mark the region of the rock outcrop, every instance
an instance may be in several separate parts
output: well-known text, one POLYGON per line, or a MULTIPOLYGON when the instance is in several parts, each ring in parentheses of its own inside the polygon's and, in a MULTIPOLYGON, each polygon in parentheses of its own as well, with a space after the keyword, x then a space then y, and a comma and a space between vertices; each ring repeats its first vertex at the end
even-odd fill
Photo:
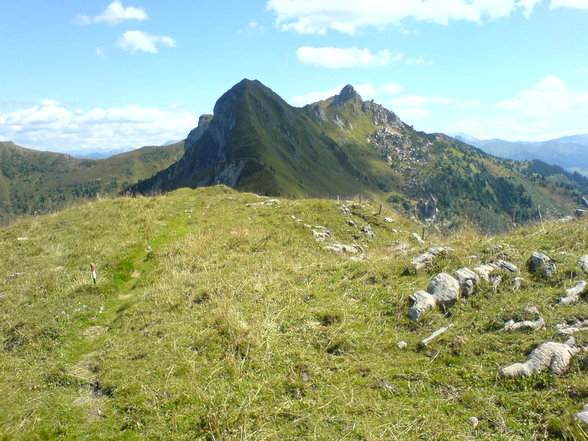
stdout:
POLYGON ((431 264, 436 258, 440 256, 447 255, 451 250, 450 248, 443 246, 436 246, 431 248, 430 248, 424 253, 420 255, 411 261, 411 264, 417 272, 425 268, 431 264))
POLYGON ((527 320, 516 322, 512 319, 507 321, 501 331, 514 331, 535 330, 540 329, 545 327, 544 319, 540 317, 536 320, 532 321, 533 320, 527 320))
POLYGON ((480 280, 478 275, 467 267, 463 267, 455 271, 453 275, 458 281, 460 285, 461 289, 461 296, 466 298, 470 296, 474 291, 477 285, 479 285, 480 280))

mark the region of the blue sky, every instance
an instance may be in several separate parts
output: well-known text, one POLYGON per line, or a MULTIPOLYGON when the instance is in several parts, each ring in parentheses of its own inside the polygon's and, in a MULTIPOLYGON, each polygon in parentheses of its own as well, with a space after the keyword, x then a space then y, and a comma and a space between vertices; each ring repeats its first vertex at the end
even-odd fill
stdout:
POLYGON ((352 83, 365 99, 375 99, 420 131, 454 133, 463 132, 482 138, 497 137, 512 140, 541 140, 588 131, 588 0, 264 0, 207 2, 194 0, 52 1, 0 0, 0 140, 9 140, 26 147, 56 151, 107 150, 126 146, 158 145, 172 139, 183 139, 202 113, 211 113, 217 98, 243 78, 258 79, 293 105, 300 106, 335 94, 344 84, 352 83))

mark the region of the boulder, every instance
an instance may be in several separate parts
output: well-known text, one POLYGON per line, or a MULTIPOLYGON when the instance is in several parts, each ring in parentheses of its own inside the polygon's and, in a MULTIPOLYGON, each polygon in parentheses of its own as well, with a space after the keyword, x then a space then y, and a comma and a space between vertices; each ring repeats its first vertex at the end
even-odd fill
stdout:
POLYGON ((436 305, 435 299, 432 295, 425 291, 420 290, 414 293, 410 296, 410 299, 413 303, 409 313, 410 318, 414 321, 418 322, 426 312, 433 309, 436 305))
POLYGON ((580 280, 574 287, 566 289, 564 296, 559 300, 558 305, 567 305, 572 304, 578 301, 581 295, 584 291, 586 287, 586 283, 584 280, 580 280))
POLYGON ((474 272, 467 267, 463 267, 455 271, 453 275, 458 281, 460 285, 461 289, 461 295, 464 297, 469 297, 473 292, 475 288, 479 283, 479 276, 474 272))
POLYGON ((435 300, 437 305, 443 308, 446 308, 451 306, 459 299, 461 287, 457 279, 446 273, 440 273, 432 279, 427 288, 427 292, 431 294, 435 300))
POLYGON ((558 375, 563 374, 572 358, 580 351, 573 338, 570 338, 566 343, 546 342, 541 344, 531 352, 527 359, 524 363, 517 363, 503 368, 499 371, 502 376, 512 378, 524 376, 529 376, 548 369, 558 375))

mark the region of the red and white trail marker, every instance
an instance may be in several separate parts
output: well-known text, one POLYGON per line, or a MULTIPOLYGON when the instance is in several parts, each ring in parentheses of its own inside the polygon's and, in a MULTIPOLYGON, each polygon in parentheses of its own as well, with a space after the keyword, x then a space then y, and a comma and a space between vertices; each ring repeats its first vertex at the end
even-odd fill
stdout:
POLYGON ((90 267, 93 283, 96 284, 97 282, 97 276, 95 264, 91 263, 90 267))

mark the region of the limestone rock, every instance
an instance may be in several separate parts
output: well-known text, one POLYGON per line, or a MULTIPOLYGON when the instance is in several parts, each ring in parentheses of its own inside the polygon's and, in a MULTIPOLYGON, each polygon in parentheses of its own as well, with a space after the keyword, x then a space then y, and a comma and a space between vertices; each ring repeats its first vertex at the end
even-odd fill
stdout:
MULTIPOLYGON (((448 254, 451 250, 450 248, 442 246, 437 246, 430 248, 424 253, 420 255, 411 261, 411 265, 413 266, 416 271, 420 271, 432 263, 435 258, 439 256, 448 254)), ((415 235, 417 233, 412 233, 415 235)))
POLYGON ((515 277, 513 285, 513 290, 516 291, 520 288, 525 279, 521 277, 515 277))
POLYGON ((501 331, 514 331, 531 330, 535 330, 540 329, 545 327, 544 319, 540 317, 536 320, 532 321, 531 320, 527 320, 516 322, 512 319, 506 322, 501 331))
POLYGON ((464 297, 469 297, 473 292, 475 288, 479 283, 479 276, 474 272, 467 267, 463 267, 455 271, 453 276, 457 279, 460 285, 461 289, 461 295, 464 297))
POLYGON ((383 219, 385 223, 392 223, 393 221, 392 219, 388 217, 384 217, 384 219, 383 219))
POLYGON ((408 345, 409 344, 405 341, 404 340, 397 342, 396 346, 400 349, 405 349, 408 345))
POLYGON ((498 260, 496 263, 497 266, 501 268, 505 269, 513 273, 518 273, 519 271, 517 266, 510 262, 503 260, 498 260))
POLYGON ((539 316, 540 314, 540 313, 537 307, 533 305, 529 305, 524 308, 524 313, 529 316, 539 316))
POLYGON ((588 404, 584 406, 582 411, 578 413, 574 414, 574 416, 573 417, 579 421, 584 425, 588 425, 588 404))
POLYGON ((360 231, 364 233, 367 237, 372 238, 376 238, 376 236, 372 228, 368 225, 364 225, 361 229, 360 231))
POLYGON ((313 236, 316 240, 322 241, 330 237, 331 236, 329 231, 325 229, 323 230, 318 230, 313 229, 311 232, 313 236))
POLYGON ((586 283, 584 280, 580 280, 574 287, 566 289, 564 296, 559 300, 558 305, 568 305, 576 302, 579 300, 580 296, 584 291, 586 287, 586 283))
POLYGON ((450 275, 446 273, 440 273, 432 279, 427 288, 427 292, 431 294, 435 300, 436 304, 443 308, 446 308, 453 305, 460 297, 460 285, 458 281, 450 275))
POLYGON ((582 256, 581 256, 578 262, 579 267, 585 272, 588 272, 588 255, 584 255, 582 256))
POLYGON ((491 263, 489 264, 485 264, 477 266, 473 269, 481 278, 487 282, 490 282, 490 274, 498 270, 500 268, 496 265, 491 263))
POLYGON ((541 344, 531 352, 527 359, 524 363, 516 363, 501 369, 499 373, 503 376, 513 378, 523 376, 529 376, 541 371, 549 369, 558 375, 563 374, 572 358, 575 355, 580 351, 573 338, 570 338, 566 343, 546 342, 541 344))
POLYGON ((478 426, 479 422, 478 418, 474 416, 468 418, 467 422, 474 428, 478 426))
POLYGON ((557 268, 555 264, 551 262, 544 264, 542 271, 543 276, 549 278, 555 275, 557 271, 557 268))
POLYGON ((581 209, 576 209, 575 211, 575 215, 578 217, 582 217, 586 215, 588 212, 587 210, 581 209))
POLYGON ((543 268, 545 264, 551 262, 551 258, 545 254, 543 253, 537 252, 533 252, 530 259, 530 268, 532 272, 536 272, 543 268))
POLYGON ((277 199, 271 199, 269 200, 260 202, 252 203, 247 203, 246 205, 247 207, 266 206, 271 206, 279 203, 280 201, 277 199))
POLYGON ((436 305, 435 299, 432 295, 425 291, 420 290, 414 293, 410 296, 410 299, 413 303, 409 313, 410 318, 414 321, 418 322, 426 312, 433 309, 436 305))
POLYGON ((364 253, 364 249, 360 245, 352 244, 346 245, 348 244, 343 244, 335 242, 335 243, 328 245, 323 248, 334 252, 338 254, 353 254, 353 255, 357 254, 364 253))
POLYGON ((411 236, 415 241, 419 243, 423 243, 425 242, 418 234, 413 232, 411 236))
POLYGON ((346 215, 350 215, 351 213, 351 212, 347 206, 343 205, 341 205, 340 210, 340 212, 346 215))

